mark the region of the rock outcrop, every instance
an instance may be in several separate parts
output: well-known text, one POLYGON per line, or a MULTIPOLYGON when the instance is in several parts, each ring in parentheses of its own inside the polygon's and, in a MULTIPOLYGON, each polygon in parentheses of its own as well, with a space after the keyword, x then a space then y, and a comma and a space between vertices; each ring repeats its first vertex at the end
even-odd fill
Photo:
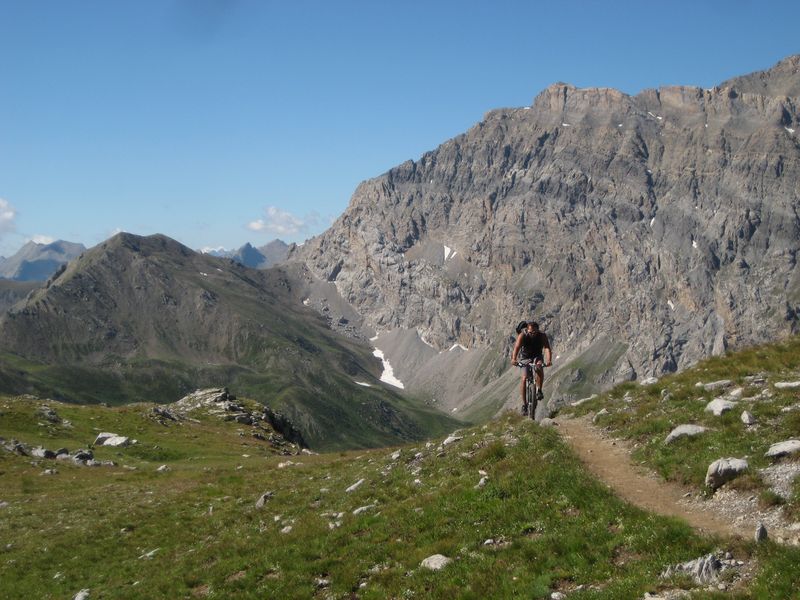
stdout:
MULTIPOLYGON (((291 252, 290 259, 307 264, 310 276, 328 285, 326 307, 334 314, 333 294, 359 313, 363 334, 410 330, 439 354, 457 344, 504 358, 472 371, 470 387, 483 386, 505 367, 513 325, 522 318, 539 318, 554 343, 562 369, 554 396, 574 400, 591 388, 603 388, 614 382, 671 372, 731 347, 771 340, 796 331, 800 306, 800 274, 796 263, 800 226, 797 210, 800 193, 800 56, 793 56, 765 72, 731 80, 711 89, 674 86, 628 95, 609 88, 581 89, 560 82, 545 89, 529 107, 494 110, 466 133, 359 186, 346 211, 327 232, 291 252), (591 371, 578 366, 591 358, 591 371)), ((416 351, 402 359, 383 347, 400 379, 414 392, 436 387, 417 378, 416 351)), ((465 394, 455 382, 447 389, 436 389, 436 399, 465 394)))

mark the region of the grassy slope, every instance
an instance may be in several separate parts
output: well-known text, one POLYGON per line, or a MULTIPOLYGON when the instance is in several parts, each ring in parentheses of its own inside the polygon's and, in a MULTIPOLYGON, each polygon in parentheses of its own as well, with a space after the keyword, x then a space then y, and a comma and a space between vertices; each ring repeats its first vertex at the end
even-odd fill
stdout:
MULTIPOLYGON (((18 398, 0 400, 0 435, 51 448, 85 446, 102 429, 137 437, 140 444, 128 449, 97 449, 98 458, 116 460, 120 466, 89 468, 57 463, 58 475, 39 474, 53 463, 0 453, 0 500, 7 502, 0 521, 0 597, 64 598, 88 587, 93 597, 125 598, 224 597, 246 598, 295 597, 422 598, 548 597, 553 590, 571 591, 574 598, 637 598, 664 585, 657 576, 665 566, 697 557, 716 548, 717 541, 698 537, 678 521, 654 517, 622 503, 588 475, 554 432, 511 416, 461 433, 465 438, 442 448, 436 443, 400 448, 400 459, 391 459, 392 449, 310 456, 276 457, 265 443, 238 434, 238 426, 204 417, 196 424, 162 426, 144 417, 145 405, 111 408, 49 404, 74 427, 40 425, 34 401, 18 398), (419 561, 437 552, 456 560, 441 572, 421 570, 419 561), (255 508, 255 500, 266 490, 275 494, 263 509, 255 508), (476 489, 481 469, 490 476, 487 485, 476 489), (363 477, 366 481, 352 493, 344 490, 363 477), (352 510, 365 505, 376 505, 358 516, 352 510), (170 472, 156 473, 159 464, 169 464, 170 472), (484 545, 488 538, 504 541, 498 546, 484 545), (505 445, 504 436, 518 439, 517 445, 505 445), (320 578, 330 583, 319 589, 320 578)), ((777 591, 797 584, 795 572, 784 568, 799 557, 780 548, 741 546, 730 548, 740 557, 757 550, 764 577, 755 583, 777 591)))
MULTIPOLYGON (((597 424, 637 444, 634 458, 647 464, 666 478, 702 488, 708 464, 721 457, 747 458, 750 465, 750 474, 729 484, 758 491, 764 503, 783 502, 771 493, 755 471, 771 464, 764 455, 771 444, 797 438, 800 433, 800 393, 796 390, 781 390, 774 387, 775 382, 800 380, 800 337, 793 337, 781 343, 758 347, 710 359, 685 372, 664 378, 656 384, 643 387, 636 384, 621 385, 591 401, 571 410, 580 415, 606 408, 609 414, 597 417, 597 424), (735 409, 718 417, 703 410, 709 401, 725 394, 721 390, 709 391, 697 386, 697 382, 708 383, 725 379, 733 380, 733 387, 743 387, 743 398, 735 409), (710 430, 694 438, 681 438, 668 445, 662 443, 670 431, 679 424, 699 424, 710 430), (742 410, 749 410, 757 418, 757 426, 748 428, 740 421, 742 410), (752 384, 744 378, 760 374, 767 380, 765 385, 752 384), (662 389, 668 391, 669 399, 662 397, 662 389), (765 389, 770 396, 760 395, 765 389), (795 406, 795 410, 782 410, 795 406)), ((797 481, 793 498, 788 499, 787 509, 797 516, 800 511, 800 481, 797 481)))
POLYGON ((364 448, 416 440, 452 429, 457 422, 451 417, 409 401, 378 382, 380 366, 367 345, 343 337, 330 330, 322 318, 292 295, 291 285, 281 271, 260 272, 196 253, 163 236, 141 237, 122 234, 86 253, 53 282, 36 293, 26 307, 0 320, 0 392, 27 393, 80 404, 101 403, 116 405, 142 401, 169 403, 198 388, 226 386, 237 394, 250 396, 290 417, 314 449, 364 448), (371 383, 372 388, 356 385, 356 381, 371 383))

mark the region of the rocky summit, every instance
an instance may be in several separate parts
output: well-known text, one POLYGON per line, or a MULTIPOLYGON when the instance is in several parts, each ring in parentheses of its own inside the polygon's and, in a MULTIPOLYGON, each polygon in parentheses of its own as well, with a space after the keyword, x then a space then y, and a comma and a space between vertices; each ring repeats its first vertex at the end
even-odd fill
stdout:
MULTIPOLYGON (((646 90, 633 96, 608 88, 581 89, 561 82, 546 88, 527 107, 493 110, 470 130, 358 187, 345 213, 325 233, 291 252, 290 259, 304 263, 321 291, 307 301, 337 322, 335 312, 342 304, 358 313, 358 321, 346 319, 352 331, 376 338, 397 375, 412 391, 425 392, 455 410, 498 387, 496 379, 507 367, 514 325, 521 319, 538 319, 554 343, 556 359, 550 390, 551 398, 574 399, 615 382, 672 372, 729 348, 780 338, 797 330, 800 301, 800 274, 796 264, 800 226, 797 212, 800 189, 800 56, 791 56, 766 71, 729 80, 709 90, 682 85, 646 90), (430 373, 431 363, 446 367, 430 373)), ((508 377, 493 406, 516 401, 515 388, 508 377)))

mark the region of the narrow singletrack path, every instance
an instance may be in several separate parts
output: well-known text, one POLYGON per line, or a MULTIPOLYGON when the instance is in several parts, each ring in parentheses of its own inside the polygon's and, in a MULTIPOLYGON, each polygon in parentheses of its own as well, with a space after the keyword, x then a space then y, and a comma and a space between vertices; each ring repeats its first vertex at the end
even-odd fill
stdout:
POLYGON ((742 521, 735 523, 718 515, 713 507, 703 507, 704 502, 685 500, 690 496, 696 496, 697 492, 671 482, 667 482, 640 466, 633 464, 630 457, 630 450, 624 442, 606 437, 585 418, 560 418, 556 419, 557 429, 592 473, 611 488, 618 496, 636 506, 655 513, 680 518, 699 531, 727 537, 732 536, 751 537, 757 524, 742 521))

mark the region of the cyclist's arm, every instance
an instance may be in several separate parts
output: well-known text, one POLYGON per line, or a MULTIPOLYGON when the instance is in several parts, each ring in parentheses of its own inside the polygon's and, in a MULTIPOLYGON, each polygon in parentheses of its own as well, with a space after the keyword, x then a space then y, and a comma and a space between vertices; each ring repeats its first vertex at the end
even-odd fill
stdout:
POLYGON ((549 339, 545 333, 544 336, 543 353, 546 360, 545 361, 546 366, 552 366, 552 353, 550 345, 549 339))
POLYGON ((521 348, 522 344, 523 337, 523 333, 520 333, 516 341, 514 348, 512 352, 511 360, 512 364, 516 363, 518 354, 521 348))

